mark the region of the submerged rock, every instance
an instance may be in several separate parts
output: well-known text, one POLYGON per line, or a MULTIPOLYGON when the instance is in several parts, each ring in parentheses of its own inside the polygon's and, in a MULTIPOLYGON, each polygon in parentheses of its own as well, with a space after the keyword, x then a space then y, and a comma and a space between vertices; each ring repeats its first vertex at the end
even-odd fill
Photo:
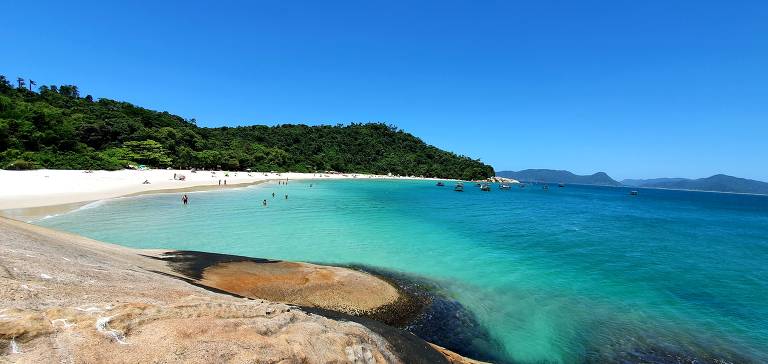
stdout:
POLYGON ((614 342, 606 347, 588 349, 584 363, 588 364, 607 363, 605 362, 628 364, 746 364, 755 362, 742 355, 726 348, 703 345, 689 344, 684 346, 679 342, 660 342, 658 338, 654 339, 649 337, 619 337, 614 339, 614 342))
POLYGON ((402 273, 362 266, 353 266, 354 268, 370 272, 391 282, 396 285, 402 290, 404 299, 390 311, 383 311, 381 315, 373 317, 376 319, 404 329, 429 342, 465 357, 485 361, 500 363, 510 362, 510 359, 497 355, 504 352, 503 345, 492 337, 486 328, 480 324, 474 314, 457 301, 449 297, 437 282, 402 273))

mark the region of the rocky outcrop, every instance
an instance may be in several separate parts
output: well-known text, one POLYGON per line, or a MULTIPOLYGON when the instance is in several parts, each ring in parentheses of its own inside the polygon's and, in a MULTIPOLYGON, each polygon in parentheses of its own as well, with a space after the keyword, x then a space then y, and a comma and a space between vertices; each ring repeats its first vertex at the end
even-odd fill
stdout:
MULTIPOLYGON (((291 305, 212 292, 211 288, 195 285, 169 266, 167 261, 146 256, 161 256, 164 252, 142 252, 0 218, 0 356, 0 361, 27 363, 52 362, 104 362, 125 363, 148 362, 207 362, 321 363, 330 362, 370 363, 418 363, 447 362, 445 356, 411 334, 379 324, 353 319, 342 314, 322 315, 322 311, 311 313, 291 305)), ((298 290, 288 289, 289 296, 300 297, 302 292, 319 303, 325 296, 316 287, 331 285, 338 279, 349 283, 368 279, 362 274, 309 265, 298 267, 306 281, 298 290)), ((331 299, 335 308, 372 307, 392 299, 392 292, 377 283, 368 282, 370 289, 385 289, 380 302, 352 296, 350 300, 331 299)), ((236 269, 254 274, 253 280, 265 280, 264 271, 251 266, 239 267, 225 264, 218 267, 225 270, 236 269)), ((282 273, 298 268, 284 263, 277 270, 282 273)), ((226 283, 214 274, 201 281, 226 283)), ((267 291, 280 289, 276 280, 267 291)))
POLYGON ((173 272, 204 286, 251 298, 257 298, 309 307, 316 307, 338 311, 353 315, 364 315, 395 304, 400 298, 401 292, 394 286, 386 281, 368 273, 352 269, 306 263, 281 261, 193 251, 171 251, 149 256, 168 263, 173 272))

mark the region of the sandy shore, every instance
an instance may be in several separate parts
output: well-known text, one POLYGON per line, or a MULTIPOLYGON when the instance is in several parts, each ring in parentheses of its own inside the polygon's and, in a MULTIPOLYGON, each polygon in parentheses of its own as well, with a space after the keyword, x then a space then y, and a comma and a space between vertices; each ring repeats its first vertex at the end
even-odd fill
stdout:
POLYGON ((270 180, 286 179, 291 180, 316 179, 390 178, 413 179, 416 177, 399 177, 359 174, 283 173, 220 171, 199 171, 192 173, 188 170, 164 170, 158 169, 146 170, 93 171, 89 172, 78 170, 43 170, 13 171, 0 170, 0 210, 39 207, 80 203, 141 193, 226 187, 237 187, 270 180), (184 175, 184 180, 173 179, 179 175, 184 175))

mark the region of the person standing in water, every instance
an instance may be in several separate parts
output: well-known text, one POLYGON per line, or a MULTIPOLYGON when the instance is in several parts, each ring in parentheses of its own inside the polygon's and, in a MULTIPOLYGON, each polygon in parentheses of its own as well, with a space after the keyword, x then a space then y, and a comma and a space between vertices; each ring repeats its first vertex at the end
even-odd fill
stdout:
POLYGON ((182 197, 183 206, 184 205, 188 205, 188 197, 185 193, 182 197))
POLYGON ((263 201, 263 206, 266 207, 267 205, 267 201, 265 198, 263 201))
POLYGON ((272 197, 275 198, 275 194, 276 193, 272 192, 272 197))
POLYGON ((285 197, 286 201, 288 198, 288 194, 286 194, 285 197))

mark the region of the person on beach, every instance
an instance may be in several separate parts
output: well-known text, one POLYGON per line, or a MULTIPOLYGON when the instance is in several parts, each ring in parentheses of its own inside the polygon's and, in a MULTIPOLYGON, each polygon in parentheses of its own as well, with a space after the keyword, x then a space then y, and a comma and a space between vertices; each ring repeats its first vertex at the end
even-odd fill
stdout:
POLYGON ((221 186, 222 181, 220 178, 218 182, 219 186, 221 186))
POLYGON ((188 205, 188 197, 185 193, 182 197, 182 201, 184 205, 188 205))
POLYGON ((224 184, 226 187, 227 183, 226 178, 224 181, 224 184))

